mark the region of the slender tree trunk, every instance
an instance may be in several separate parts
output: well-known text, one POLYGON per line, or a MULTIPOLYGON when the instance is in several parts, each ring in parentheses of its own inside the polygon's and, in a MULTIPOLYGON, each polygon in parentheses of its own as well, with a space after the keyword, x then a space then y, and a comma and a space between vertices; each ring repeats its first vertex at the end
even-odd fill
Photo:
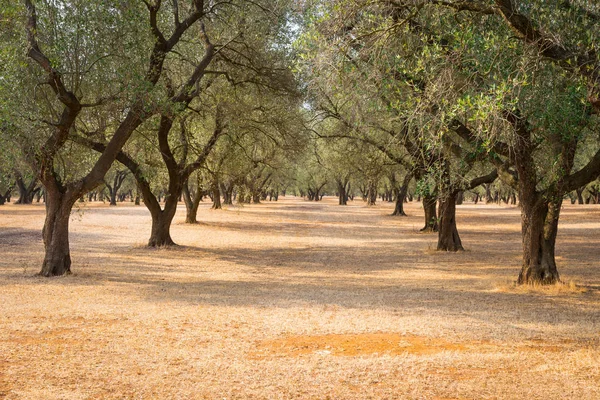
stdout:
POLYGON ((583 195, 584 188, 578 188, 580 189, 576 189, 577 198, 578 204, 583 205, 584 203, 583 195))
POLYGON ((420 230, 423 232, 438 232, 437 210, 436 212, 437 198, 434 196, 427 195, 422 197, 422 201, 425 217, 425 226, 420 230))
POLYGON ((347 205, 347 200, 346 185, 343 181, 339 181, 337 182, 338 190, 338 204, 341 205, 347 205))
POLYGON ((219 186, 219 182, 217 178, 215 177, 211 185, 212 194, 213 198, 213 202, 212 209, 222 209, 220 194, 219 186))
POLYGON ((375 181, 371 181, 368 183, 367 196, 367 205, 369 206, 373 206, 376 204, 377 194, 377 182, 375 181))
POLYGON ((438 235, 438 241, 437 250, 442 251, 451 251, 455 252, 464 250, 456 225, 456 202, 458 193, 454 192, 450 192, 440 200, 440 223, 438 235))
POLYGON ((486 184, 485 187, 485 192, 486 204, 492 203, 494 200, 491 193, 491 184, 486 184))
POLYGON ((107 186, 109 190, 110 198, 109 205, 112 206, 116 206, 117 204, 116 200, 117 198, 117 191, 115 187, 114 186, 112 187, 107 186))
POLYGON ((192 196, 186 183, 183 187, 183 199, 186 206, 186 216, 185 223, 192 224, 197 224, 197 213, 200 201, 201 201, 202 195, 200 188, 198 186, 196 193, 192 196))

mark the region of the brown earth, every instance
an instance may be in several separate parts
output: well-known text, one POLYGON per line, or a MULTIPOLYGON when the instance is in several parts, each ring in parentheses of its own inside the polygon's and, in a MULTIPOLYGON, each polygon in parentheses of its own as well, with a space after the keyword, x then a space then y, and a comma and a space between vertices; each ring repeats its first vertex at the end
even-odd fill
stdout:
POLYGON ((178 248, 153 250, 143 247, 150 230, 149 214, 142 206, 86 204, 73 214, 70 233, 74 275, 51 279, 36 277, 43 255, 41 236, 44 206, 0 206, 0 399, 177 399, 181 398, 234 399, 481 399, 600 399, 600 206, 564 206, 559 232, 557 258, 564 285, 552 289, 515 287, 520 261, 519 209, 512 207, 467 204, 458 207, 458 225, 467 251, 456 254, 435 252, 436 235, 420 234, 422 209, 415 203, 407 204, 408 217, 391 217, 392 204, 384 203, 368 209, 360 200, 342 208, 331 198, 316 204, 289 197, 276 202, 212 211, 209 204, 201 205, 198 225, 183 225, 184 209, 179 210, 172 234, 178 248))

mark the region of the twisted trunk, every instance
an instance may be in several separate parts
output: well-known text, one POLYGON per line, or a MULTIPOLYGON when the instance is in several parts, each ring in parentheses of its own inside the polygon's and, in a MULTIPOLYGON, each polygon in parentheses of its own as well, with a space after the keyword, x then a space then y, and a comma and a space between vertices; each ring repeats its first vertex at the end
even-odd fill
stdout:
POLYGON ((394 186, 395 204, 395 208, 392 214, 394 216, 406 216, 406 213, 404 212, 403 205, 405 201, 407 196, 408 186, 413 176, 409 173, 405 175, 405 176, 401 186, 400 187, 394 186))
POLYGON ((177 209, 177 200, 179 196, 168 195, 165 204, 164 209, 161 209, 157 202, 156 206, 148 207, 152 217, 152 224, 151 235, 147 245, 150 247, 156 247, 171 246, 175 244, 170 235, 170 228, 177 209))
POLYGON ((46 217, 42 233, 45 251, 44 259, 41 270, 39 274, 46 277, 55 276, 62 276, 70 273, 71 261, 69 245, 69 221, 71 210, 78 197, 71 194, 62 193, 54 187, 54 190, 49 190, 47 194, 46 209, 46 217))
POLYGON ((421 230, 421 232, 437 232, 438 230, 437 212, 436 208, 437 202, 436 196, 426 195, 422 197, 422 201, 425 217, 425 226, 421 230))
POLYGON ((456 201, 459 193, 453 191, 449 193, 440 200, 440 222, 438 240, 437 250, 444 251, 451 251, 455 252, 464 250, 456 225, 456 201))
POLYGON ((186 216, 185 223, 192 224, 197 224, 197 215, 199 204, 202 198, 202 191, 200 187, 197 188, 196 192, 192 195, 187 184, 183 184, 183 198, 186 208, 186 216))
POLYGON ((220 195, 219 182, 217 177, 215 177, 212 182, 211 184, 211 188, 213 201, 212 209, 220 209, 222 208, 220 195))
POLYGON ((555 260, 555 245, 562 198, 555 202, 549 202, 538 197, 533 201, 523 201, 521 206, 523 261, 523 265, 518 278, 518 284, 551 284, 559 281, 559 275, 555 260))

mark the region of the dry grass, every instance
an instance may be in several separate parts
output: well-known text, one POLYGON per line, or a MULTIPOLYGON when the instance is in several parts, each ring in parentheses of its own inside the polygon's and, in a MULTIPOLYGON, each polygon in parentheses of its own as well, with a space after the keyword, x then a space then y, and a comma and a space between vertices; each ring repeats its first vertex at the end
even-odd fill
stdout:
POLYGON ((519 285, 516 280, 508 281, 497 284, 496 288, 498 292, 511 293, 539 293, 549 295, 559 295, 583 293, 587 292, 587 288, 579 284, 572 280, 566 281, 560 281, 555 284, 549 285, 534 284, 526 285, 519 285))
POLYGON ((419 234, 423 212, 417 204, 408 204, 409 218, 390 217, 391 203, 366 209, 361 201, 341 208, 330 198, 320 205, 286 197, 279 202, 212 211, 209 204, 202 204, 197 225, 183 225, 184 208, 180 209, 171 234, 180 247, 168 249, 148 249, 143 246, 149 234, 149 215, 143 207, 86 205, 72 217, 71 240, 74 275, 49 279, 33 276, 41 264, 43 206, 0 206, 0 399, 177 399, 181 398, 234 399, 405 399, 600 399, 600 206, 565 206, 559 230, 557 261, 565 284, 550 288, 524 288, 513 285, 520 265, 519 212, 516 208, 468 204, 458 208, 458 225, 467 251, 458 254, 434 252, 436 235, 419 234))

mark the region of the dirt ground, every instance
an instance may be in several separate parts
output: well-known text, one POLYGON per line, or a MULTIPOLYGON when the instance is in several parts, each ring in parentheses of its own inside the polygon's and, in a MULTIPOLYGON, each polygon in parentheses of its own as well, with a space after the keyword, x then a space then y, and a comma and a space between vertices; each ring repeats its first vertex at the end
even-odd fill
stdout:
POLYGON ((600 399, 600 206, 564 206, 559 229, 557 260, 563 281, 572 282, 561 289, 522 289, 513 287, 520 265, 520 220, 518 208, 483 204, 458 206, 458 224, 466 251, 456 254, 435 252, 436 235, 420 234, 422 210, 418 203, 407 204, 408 217, 391 217, 391 202, 368 208, 359 200, 346 207, 337 206, 333 197, 318 204, 287 197, 277 202, 211 211, 208 203, 201 204, 197 225, 184 225, 185 208, 180 207, 171 233, 179 248, 155 250, 143 247, 150 233, 150 217, 144 206, 87 204, 73 214, 71 225, 72 276, 47 279, 35 276, 43 257, 42 230, 44 206, 0 206, 0 399, 532 399, 600 399))

